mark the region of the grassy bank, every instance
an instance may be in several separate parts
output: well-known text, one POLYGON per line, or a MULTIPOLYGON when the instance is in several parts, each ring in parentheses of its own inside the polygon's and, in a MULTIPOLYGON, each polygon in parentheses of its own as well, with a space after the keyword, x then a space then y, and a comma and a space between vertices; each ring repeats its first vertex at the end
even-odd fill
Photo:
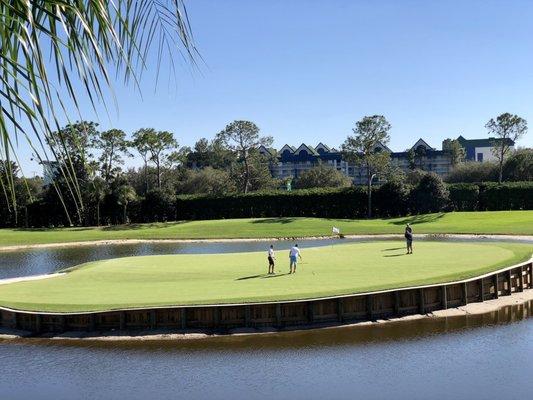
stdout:
POLYGON ((169 255, 120 258, 89 263, 61 276, 48 279, 0 285, 0 305, 19 309, 39 311, 73 312, 138 307, 288 300, 347 294, 425 284, 447 282, 475 276, 528 259, 531 255, 531 245, 517 244, 487 244, 436 242, 417 242, 414 255, 406 255, 403 241, 369 242, 310 248, 301 247, 303 259, 295 275, 288 275, 288 253, 284 251, 277 254, 277 275, 267 275, 266 252, 210 255, 169 255))
POLYGON ((101 240, 140 239, 201 239, 234 238, 293 237, 322 236, 331 234, 331 226, 338 226, 344 234, 379 234, 402 233, 406 222, 412 223, 415 233, 453 233, 533 235, 533 211, 499 211, 495 212, 462 212, 431 214, 389 219, 355 220, 341 220, 310 218, 278 218, 190 221, 163 223, 125 225, 106 227, 63 228, 49 229, 0 229, 0 246, 71 242, 101 240))

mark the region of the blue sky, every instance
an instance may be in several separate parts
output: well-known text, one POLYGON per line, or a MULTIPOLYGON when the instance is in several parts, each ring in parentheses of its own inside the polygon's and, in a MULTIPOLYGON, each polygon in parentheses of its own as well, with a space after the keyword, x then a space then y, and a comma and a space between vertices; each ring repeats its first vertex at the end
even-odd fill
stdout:
MULTIPOLYGON (((211 138, 229 122, 236 119, 255 121, 263 133, 274 136, 275 145, 323 142, 336 147, 343 142, 356 121, 365 115, 384 114, 392 125, 390 148, 399 151, 409 148, 420 136, 433 146, 440 149, 442 139, 462 134, 468 138, 488 137, 484 125, 491 118, 503 112, 516 113, 533 123, 533 1, 317 1, 188 0, 187 5, 197 45, 206 64, 195 71, 183 64, 178 70, 177 85, 167 85, 165 79, 154 89, 155 64, 151 64, 141 83, 142 97, 131 87, 115 86, 119 110, 111 112, 109 118, 102 112, 99 121, 102 128, 118 127, 129 133, 142 126, 173 131, 181 145, 192 145, 201 137, 211 138)), ((518 143, 522 146, 533 146, 533 131, 518 143)), ((96 119, 86 103, 83 114, 86 119, 96 119)), ((168 67, 162 65, 161 78, 168 76, 168 67)), ((27 164, 33 171, 41 169, 27 164)))

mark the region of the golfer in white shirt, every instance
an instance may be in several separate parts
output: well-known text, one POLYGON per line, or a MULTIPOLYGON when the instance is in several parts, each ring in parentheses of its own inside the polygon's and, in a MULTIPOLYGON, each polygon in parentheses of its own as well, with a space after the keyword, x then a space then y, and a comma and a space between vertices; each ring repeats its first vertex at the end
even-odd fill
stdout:
POLYGON ((289 273, 291 274, 296 272, 296 269, 298 258, 302 259, 300 252, 300 251, 297 244, 296 244, 290 249, 289 253, 290 265, 290 271, 289 273))
POLYGON ((273 245, 271 245, 268 251, 268 257, 269 267, 268 274, 274 274, 275 262, 275 255, 273 247, 273 245))

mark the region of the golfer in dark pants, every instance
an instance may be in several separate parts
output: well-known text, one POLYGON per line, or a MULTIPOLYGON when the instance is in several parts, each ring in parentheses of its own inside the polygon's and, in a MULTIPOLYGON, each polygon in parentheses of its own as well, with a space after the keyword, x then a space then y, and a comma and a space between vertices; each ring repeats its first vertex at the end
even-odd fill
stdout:
POLYGON ((268 274, 273 274, 275 273, 274 269, 275 267, 275 255, 273 247, 273 245, 271 245, 268 251, 268 259, 269 265, 268 274))
POLYGON ((407 254, 411 254, 413 253, 412 246, 413 235, 412 232, 412 228, 411 228, 409 223, 408 222, 405 229, 405 233, 404 235, 406 239, 407 253, 407 254))

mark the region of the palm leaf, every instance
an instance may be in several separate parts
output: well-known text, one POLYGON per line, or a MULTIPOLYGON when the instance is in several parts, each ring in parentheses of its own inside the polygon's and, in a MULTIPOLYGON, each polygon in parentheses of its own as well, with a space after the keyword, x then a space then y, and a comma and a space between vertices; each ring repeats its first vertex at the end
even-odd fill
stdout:
MULTIPOLYGON (((81 121, 80 96, 88 98, 95 112, 99 104, 106 105, 106 100, 112 92, 112 73, 123 77, 125 83, 133 82, 136 87, 147 64, 151 48, 157 49, 156 66, 158 70, 166 55, 174 69, 174 55, 179 55, 193 65, 198 55, 193 39, 189 20, 183 0, 0 0, 0 160, 13 160, 20 139, 26 140, 39 161, 55 159, 68 160, 60 171, 69 183, 68 187, 78 208, 83 208, 80 188, 66 147, 57 134, 63 121, 70 121, 68 110, 74 107, 81 121), (49 143, 54 143, 61 154, 50 148, 49 143), (80 92, 76 88, 76 81, 84 89, 80 92)), ((13 175, 9 168, 5 168, 0 183, 3 194, 13 193, 13 175)), ((16 198, 10 200, 16 210, 16 198)))

